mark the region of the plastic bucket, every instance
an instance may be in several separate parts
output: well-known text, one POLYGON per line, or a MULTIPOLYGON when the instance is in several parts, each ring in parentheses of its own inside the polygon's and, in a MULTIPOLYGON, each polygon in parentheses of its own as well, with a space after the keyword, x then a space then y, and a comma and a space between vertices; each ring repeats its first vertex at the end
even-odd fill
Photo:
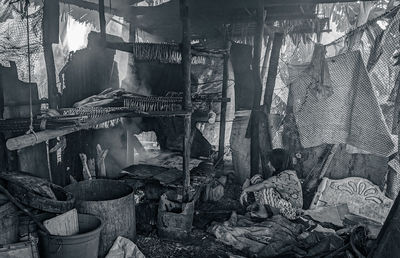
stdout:
POLYGON ((95 216, 86 214, 78 214, 79 233, 71 236, 61 236, 49 235, 39 229, 39 236, 40 258, 78 258, 82 257, 89 258, 97 258, 98 256, 100 233, 103 226, 102 220, 95 216))

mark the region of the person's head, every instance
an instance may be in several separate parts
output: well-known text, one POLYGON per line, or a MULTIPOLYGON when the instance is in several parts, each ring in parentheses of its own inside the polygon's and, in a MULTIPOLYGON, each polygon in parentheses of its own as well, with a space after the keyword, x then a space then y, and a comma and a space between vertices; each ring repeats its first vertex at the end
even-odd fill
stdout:
POLYGON ((279 148, 272 150, 269 156, 269 162, 268 164, 270 168, 273 173, 273 175, 275 175, 285 170, 292 169, 292 164, 291 159, 289 154, 286 150, 279 148))

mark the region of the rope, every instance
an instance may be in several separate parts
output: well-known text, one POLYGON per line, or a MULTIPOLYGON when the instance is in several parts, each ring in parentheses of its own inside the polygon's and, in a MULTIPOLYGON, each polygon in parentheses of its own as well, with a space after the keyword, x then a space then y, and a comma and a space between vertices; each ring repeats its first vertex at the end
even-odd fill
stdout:
POLYGON ((30 134, 31 132, 35 137, 37 142, 38 138, 34 130, 33 123, 33 113, 32 94, 31 75, 31 65, 30 46, 30 37, 29 32, 30 34, 29 23, 29 0, 26 0, 25 3, 26 20, 27 24, 27 48, 28 54, 27 52, 28 58, 28 73, 29 93, 29 104, 30 118, 30 122, 29 129, 26 133, 26 134, 30 134))

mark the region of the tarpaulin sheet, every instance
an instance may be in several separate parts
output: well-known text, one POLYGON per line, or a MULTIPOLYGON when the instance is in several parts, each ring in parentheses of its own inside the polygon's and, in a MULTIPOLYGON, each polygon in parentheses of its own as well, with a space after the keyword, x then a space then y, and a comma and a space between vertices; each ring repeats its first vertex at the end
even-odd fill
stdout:
POLYGON ((291 86, 294 102, 294 112, 300 135, 300 139, 304 148, 313 147, 325 143, 331 144, 346 143, 363 150, 381 156, 387 156, 393 151, 394 145, 377 99, 375 95, 360 53, 359 51, 352 51, 327 59, 328 67, 332 82, 333 94, 325 98, 316 98, 310 91, 310 86, 313 80, 308 74, 300 72, 291 76, 291 86))

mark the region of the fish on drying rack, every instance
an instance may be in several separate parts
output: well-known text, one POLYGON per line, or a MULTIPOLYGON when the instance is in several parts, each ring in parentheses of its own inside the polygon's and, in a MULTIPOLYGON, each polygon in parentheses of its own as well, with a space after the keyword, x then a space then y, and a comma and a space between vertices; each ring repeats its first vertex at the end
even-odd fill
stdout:
POLYGON ((158 111, 182 111, 182 98, 178 97, 167 97, 145 96, 132 96, 130 97, 124 97, 124 107, 133 109, 139 111, 145 112, 158 111))

